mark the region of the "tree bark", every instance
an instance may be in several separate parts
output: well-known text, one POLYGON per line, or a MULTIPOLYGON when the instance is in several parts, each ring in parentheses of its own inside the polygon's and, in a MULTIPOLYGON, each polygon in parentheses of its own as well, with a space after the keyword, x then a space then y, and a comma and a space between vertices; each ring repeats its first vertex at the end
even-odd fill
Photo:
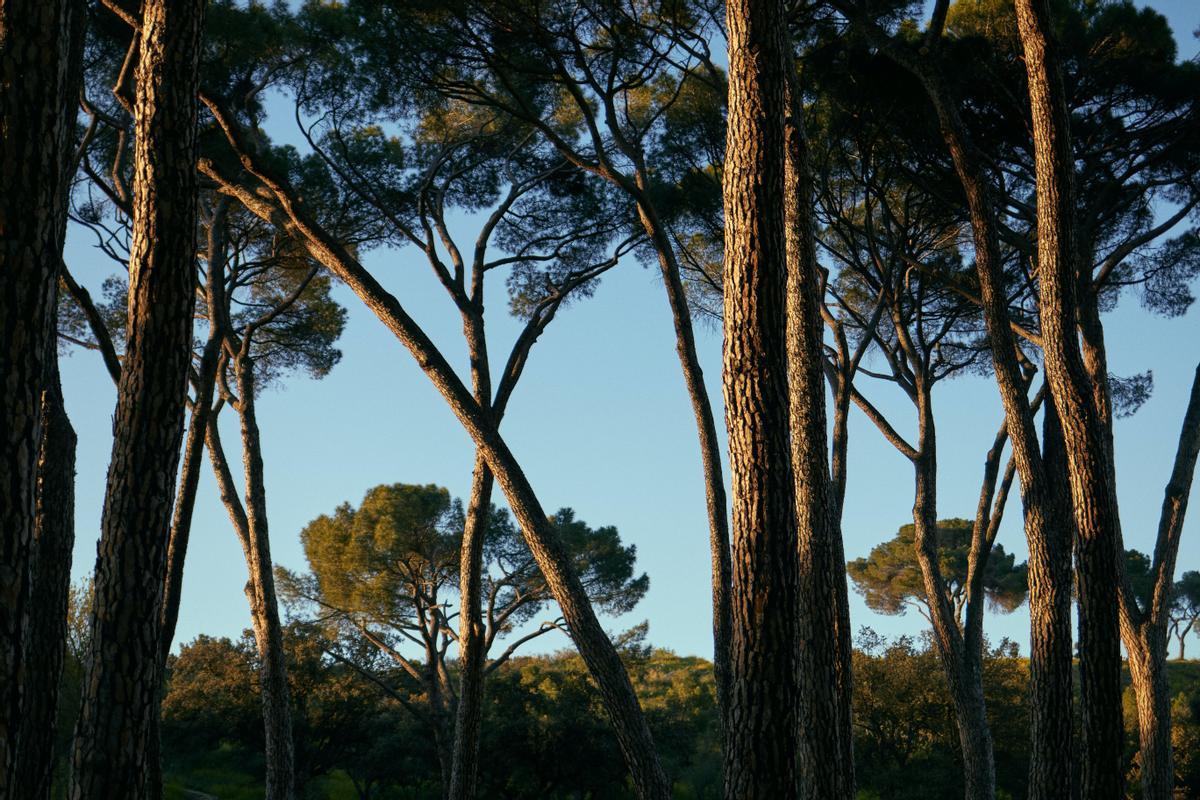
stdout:
MULTIPOLYGON (((1175 566, 1197 460, 1200 455, 1200 369, 1199 365, 1195 371, 1188 405, 1184 416, 1171 476, 1165 489, 1154 555, 1155 584, 1149 608, 1140 609, 1127 581, 1121 595, 1121 629, 1128 656, 1129 669, 1137 706, 1142 795, 1147 800, 1165 800, 1173 795, 1174 769, 1171 733, 1170 696, 1166 669, 1168 632, 1175 566)), ((1180 659, 1182 659, 1184 638, 1180 635, 1180 659)))
POLYGON ((211 163, 201 161, 201 170, 221 184, 221 191, 234 196, 263 220, 284 224, 305 242, 310 254, 344 282, 385 325, 412 354, 485 457, 518 522, 532 554, 561 610, 583 659, 596 682, 640 798, 669 798, 671 786, 659 761, 650 731, 620 656, 602 628, 570 559, 514 455, 484 410, 476 402, 438 349, 398 302, 348 251, 311 219, 295 196, 246 151, 235 128, 217 103, 205 98, 248 170, 262 182, 278 204, 280 214, 256 196, 223 180, 211 163))
MULTIPOLYGON (((995 775, 993 741, 988 721, 982 681, 982 637, 974 637, 968 641, 951 606, 940 567, 937 521, 937 444, 931 392, 927 376, 917 374, 919 444, 917 457, 914 461, 915 495, 913 511, 916 555, 920 567, 937 649, 951 694, 963 761, 964 797, 968 800, 992 800, 995 796, 995 775)), ((971 553, 972 561, 986 560, 989 544, 971 553)), ((976 591, 969 601, 977 606, 983 602, 982 591, 976 591)), ((972 564, 977 575, 982 572, 982 565, 972 564)))
POLYGON ((726 707, 729 689, 729 651, 731 635, 731 603, 730 599, 731 569, 730 536, 726 492, 714 414, 696 348, 691 314, 676 255, 662 223, 649 200, 650 185, 644 169, 640 164, 637 177, 639 217, 655 248, 672 316, 676 339, 676 349, 696 424, 701 456, 709 531, 714 654, 713 658, 714 674, 719 709, 726 707))
POLYGON ((246 556, 250 575, 246 593, 250 604, 261 665, 261 681, 266 747, 266 800, 291 800, 294 794, 294 763, 290 698, 286 661, 270 551, 261 441, 256 415, 255 378, 253 359, 247 354, 236 361, 235 369, 240 398, 238 410, 241 427, 246 490, 245 504, 249 535, 246 556))
POLYGON ((786 20, 781 4, 772 0, 732 0, 727 5, 729 56, 729 102, 724 190, 725 221, 724 318, 725 329, 723 377, 732 487, 732 556, 730 669, 728 706, 725 713, 724 796, 730 800, 797 798, 798 692, 796 665, 799 600, 795 484, 790 446, 787 346, 787 252, 784 208, 786 84, 789 63, 786 20))
POLYGON ((1076 299, 1078 261, 1074 238, 1073 162, 1065 91, 1050 28, 1049 8, 1044 0, 1017 0, 1015 7, 1028 78, 1036 172, 1039 304, 1046 374, 1058 411, 1069 469, 1071 497, 1077 528, 1082 734, 1081 793, 1091 799, 1119 798, 1123 795, 1120 627, 1116 587, 1121 585, 1123 549, 1103 421, 1080 351, 1077 334, 1078 306, 1076 299))
POLYGON ((136 79, 133 235, 130 262, 128 343, 120 383, 96 574, 92 640, 73 757, 72 799, 139 798, 145 794, 147 737, 158 696, 163 582, 176 470, 178 464, 190 357, 195 278, 197 68, 204 1, 147 0, 143 8, 136 79))
POLYGON ((1168 681, 1166 657, 1167 644, 1165 628, 1154 625, 1146 625, 1137 631, 1137 638, 1126 637, 1129 670, 1137 709, 1139 742, 1139 769, 1143 800, 1170 800, 1174 794, 1174 766, 1170 718, 1171 695, 1168 681))
POLYGON ((0 797, 17 791, 15 769, 25 697, 23 654, 27 634, 31 552, 36 528, 37 467, 42 436, 42 398, 53 350, 53 308, 62 250, 71 144, 74 133, 74 21, 84 13, 78 0, 4 0, 0 9, 0 215, 0 388, 0 579, 0 797))
MULTIPOLYGON (((482 575, 483 551, 491 510, 494 476, 483 454, 477 451, 460 552, 459 690, 453 736, 447 796, 449 800, 471 800, 475 797, 478 771, 479 743, 483 709, 483 685, 487 648, 482 612, 482 575)), ((463 313, 464 333, 467 342, 474 400, 498 428, 504 408, 493 408, 491 379, 483 314, 483 284, 485 272, 483 264, 474 263, 472 273, 472 299, 476 309, 463 313)))
POLYGON ((851 642, 844 552, 840 524, 840 487, 831 485, 826 424, 823 334, 824 323, 820 311, 824 287, 816 255, 812 212, 814 195, 805 136, 800 87, 789 50, 787 58, 785 211, 787 238, 787 339, 791 456, 796 488, 800 605, 797 663, 800 685, 800 741, 801 795, 808 798, 848 798, 854 795, 853 742, 851 724, 851 642))
POLYGON ((74 497, 76 434, 65 411, 56 362, 51 362, 51 373, 43 398, 42 444, 39 458, 36 520, 30 601, 30 618, 26 646, 28 703, 23 715, 16 771, 17 796, 31 800, 49 800, 51 795, 58 700, 66 642, 67 611, 72 557, 75 538, 74 497))
MULTIPOLYGON (((1072 706, 1071 575, 1071 515, 1046 473, 1046 464, 1053 464, 1057 457, 1039 450, 1037 433, 1016 354, 1018 348, 1011 329, 991 191, 950 95, 938 77, 914 64, 901 62, 922 80, 938 114, 940 126, 966 196, 973 234, 983 313, 993 353, 993 362, 1021 487, 1029 561, 1031 636, 1030 671, 1031 725, 1030 800, 1050 800, 1070 796, 1072 752, 1071 710, 1072 706)), ((1053 408, 1047 397, 1047 413, 1053 408)))
POLYGON ((460 594, 459 667, 461 675, 454 733, 452 764, 448 795, 450 800, 469 800, 475 797, 478 770, 479 744, 483 705, 483 672, 486 660, 486 650, 481 612, 481 589, 482 556, 494 482, 493 476, 485 460, 477 454, 467 512, 460 559, 460 594))
MULTIPOLYGON (((182 593, 183 574, 200 474, 208 419, 212 409, 215 381, 223 342, 221 317, 217 309, 224 308, 224 265, 227 252, 225 230, 228 201, 223 197, 214 212, 208 235, 207 268, 207 300, 209 311, 209 335, 197 367, 195 391, 180 470, 179 485, 169 536, 163 594, 160 675, 165 676, 166 664, 175 636, 182 593)), ((160 734, 161 699, 155 706, 148 741, 148 763, 147 790, 148 800, 162 800, 163 783, 160 734)))

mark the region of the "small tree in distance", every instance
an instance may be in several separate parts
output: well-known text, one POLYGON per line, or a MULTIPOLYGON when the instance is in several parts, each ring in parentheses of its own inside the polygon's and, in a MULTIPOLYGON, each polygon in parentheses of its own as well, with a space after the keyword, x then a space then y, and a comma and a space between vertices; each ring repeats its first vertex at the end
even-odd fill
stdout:
MULTIPOLYGON (((458 648, 459 554, 465 522, 463 504, 436 485, 391 484, 371 488, 358 508, 343 503, 332 515, 322 515, 306 526, 300 535, 311 572, 302 576, 281 568, 278 572, 279 587, 295 619, 320 629, 333 658, 348 665, 410 711, 428 729, 434 740, 444 780, 449 780, 457 691, 449 649, 458 648)), ((490 655, 496 642, 530 623, 553 601, 548 585, 508 513, 493 506, 489 515, 483 550, 483 650, 490 655)), ((566 507, 550 518, 572 559, 593 606, 615 615, 630 611, 644 595, 650 582, 646 574, 635 575, 636 546, 623 544, 614 526, 591 528, 566 507)), ((507 661, 520 646, 553 630, 566 630, 563 619, 556 615, 514 637, 502 652, 487 659, 485 677, 507 661)))
MULTIPOLYGON (((868 556, 848 561, 847 570, 856 590, 872 610, 886 615, 903 615, 908 607, 916 608, 926 619, 930 618, 921 570, 916 559, 914 526, 909 524, 901 527, 895 537, 874 547, 868 556)), ((961 625, 966 596, 967 571, 973 523, 968 520, 955 518, 938 521, 938 546, 940 565, 950 600, 961 625)), ((1010 614, 1025 602, 1028 589, 1026 562, 1016 563, 1014 555, 1005 551, 1002 545, 995 544, 987 563, 983 589, 991 610, 1010 614)))

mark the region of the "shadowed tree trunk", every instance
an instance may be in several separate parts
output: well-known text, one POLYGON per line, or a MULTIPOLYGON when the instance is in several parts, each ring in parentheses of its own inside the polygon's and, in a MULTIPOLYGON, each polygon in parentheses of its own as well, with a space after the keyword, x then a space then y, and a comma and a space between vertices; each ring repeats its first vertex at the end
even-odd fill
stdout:
POLYGON ((1082 736, 1081 795, 1099 800, 1123 795, 1120 631, 1117 588, 1122 584, 1122 546, 1107 436, 1077 339, 1078 304, 1076 298, 1078 267, 1074 236, 1073 162, 1065 91, 1050 28, 1049 7, 1043 0, 1017 0, 1015 8, 1028 79, 1036 173, 1039 306, 1046 373, 1062 428, 1077 534, 1082 736))
POLYGON ((808 798, 851 798, 854 793, 853 742, 851 724, 851 643, 844 551, 839 524, 843 473, 836 488, 831 483, 826 425, 822 305, 823 280, 816 257, 813 215, 814 195, 805 138, 799 82, 790 55, 787 59, 785 213, 787 244, 787 342, 791 457, 795 483, 799 569, 800 630, 797 639, 797 666, 800 685, 799 716, 801 795, 808 798))
POLYGON ((259 674, 265 738, 266 796, 269 800, 290 800, 294 795, 294 750, 292 736, 291 701, 283 639, 270 552, 260 432, 257 425, 254 362, 248 352, 250 339, 247 332, 231 360, 239 396, 222 399, 235 402, 240 424, 245 490, 244 504, 239 498, 230 467, 220 438, 218 414, 215 410, 208 415, 206 433, 207 450, 219 492, 244 553, 248 574, 245 587, 259 659, 259 674))
POLYGON ((729 103, 725 173, 724 358, 723 378, 732 488, 732 563, 729 689, 725 712, 724 795, 729 800, 784 800, 797 797, 798 693, 796 667, 799 596, 796 542, 796 493, 790 446, 787 346, 787 254, 784 206, 786 86, 789 64, 786 20, 781 3, 770 0, 732 0, 727 5, 729 53, 729 103))
POLYGON ((283 639, 270 552, 261 441, 256 414, 254 359, 243 353, 234 363, 239 395, 238 411, 241 427, 246 490, 245 504, 248 535, 243 541, 250 576, 246 591, 250 606, 260 660, 261 687, 266 737, 266 800, 289 800, 293 797, 294 767, 290 697, 283 639))
MULTIPOLYGON (((929 377, 917 374, 919 444, 914 462, 915 492, 913 511, 916 555, 921 571, 937 648, 950 691, 963 761, 964 797, 968 800, 990 800, 995 797, 995 771, 992 739, 982 685, 982 636, 974 634, 968 642, 951 606, 939 563, 937 517, 937 442, 930 387, 923 385, 929 377)), ((977 614, 982 612, 982 574, 990 548, 990 541, 986 547, 973 548, 971 565, 976 581, 969 603, 977 614)))
POLYGON ((0 796, 8 796, 17 789, 15 771, 21 721, 24 711, 23 655, 27 633, 31 550, 34 542, 39 449, 42 441, 42 401, 53 350, 53 307, 61 257, 70 151, 74 130, 74 77, 72 36, 83 5, 75 0, 6 0, 0 13, 0 201, 0 465, 0 675, 0 796))
POLYGON ((201 170, 220 184, 221 191, 235 197, 260 218, 284 226, 304 241, 311 255, 342 280, 410 351, 486 459, 519 524, 526 542, 567 622, 572 637, 598 687, 639 798, 669 798, 670 783, 664 774, 645 718, 619 654, 604 631, 565 550, 520 465, 490 419, 459 379, 439 350, 399 303, 354 257, 308 215, 300 201, 243 147, 238 131, 216 101, 203 98, 220 123, 243 164, 263 185, 279 208, 267 203, 259 196, 226 181, 209 161, 201 162, 201 170))
POLYGON ((73 758, 72 800, 128 799, 145 796, 147 740, 158 695, 163 581, 190 360, 195 278, 197 61, 204 4, 202 0, 168 3, 163 0, 148 0, 143 6, 136 77, 133 227, 130 263, 128 340, 120 382, 96 573, 92 637, 73 758))
POLYGON ((26 645, 28 703, 23 715, 16 771, 16 786, 20 787, 20 797, 32 800, 49 800, 51 795, 58 699, 66 644, 68 602, 72 556, 75 538, 74 497, 76 434, 65 411, 56 362, 52 361, 48 385, 43 394, 42 444, 39 458, 36 520, 30 601, 30 620, 26 645))

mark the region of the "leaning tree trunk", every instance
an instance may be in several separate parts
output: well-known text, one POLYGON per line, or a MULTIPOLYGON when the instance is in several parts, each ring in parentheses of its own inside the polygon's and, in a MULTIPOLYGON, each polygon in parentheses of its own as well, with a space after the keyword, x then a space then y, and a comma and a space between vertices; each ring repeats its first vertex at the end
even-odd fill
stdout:
POLYGON ((799 569, 800 632, 797 641, 799 685, 801 796, 814 800, 848 798, 855 794, 851 720, 851 649, 844 551, 834 492, 841 490, 831 484, 826 426, 823 332, 824 324, 819 310, 824 286, 816 256, 812 211, 813 191, 802 114, 799 83, 789 51, 786 63, 786 126, 785 215, 787 243, 787 341, 791 456, 795 482, 799 569))
POLYGON ((1049 9, 1045 0, 1017 0, 1015 5, 1028 78, 1036 172, 1039 305, 1046 373, 1059 415, 1070 474, 1071 495, 1077 527, 1082 733, 1083 758, 1080 785, 1082 796, 1102 800, 1123 797, 1123 742, 1120 635, 1117 587, 1122 583, 1122 551, 1114 485, 1108 465, 1107 439, 1079 347, 1077 335, 1077 255, 1073 238, 1073 163, 1065 92, 1050 29, 1049 9))
POLYGON ((256 417, 255 376, 253 358, 244 354, 236 360, 235 371, 240 399, 238 410, 241 427, 245 484, 246 535, 243 540, 249 578, 246 588, 260 661, 260 690, 262 698, 265 734, 266 800, 292 800, 294 793, 294 759, 290 694, 286 658, 270 553, 261 439, 256 417))
POLYGON ((30 620, 26 642, 26 658, 28 701, 22 721, 16 771, 16 786, 20 787, 20 796, 29 800, 49 800, 51 795, 58 700, 66 645, 67 619, 71 564, 75 536, 74 501, 75 461, 77 437, 64 408, 57 364, 53 362, 47 388, 43 395, 42 443, 39 457, 35 536, 30 599, 30 620))
POLYGON ((515 456, 485 411, 479 406, 434 344, 395 298, 341 245, 311 218, 297 197, 246 150, 237 129, 217 103, 205 98, 248 170, 261 181, 279 205, 278 211, 257 196, 225 181, 210 162, 200 162, 201 171, 221 184, 221 191, 237 197, 249 210, 268 222, 283 224, 304 240, 310 254, 347 285, 414 356, 487 461, 516 518, 526 542, 560 609, 583 659, 597 685, 639 798, 645 800, 671 797, 671 785, 662 768, 647 721, 620 656, 598 620, 571 560, 515 456))
POLYGON ((25 694, 23 666, 30 584, 30 562, 36 524, 37 465, 42 434, 42 398, 54 336, 52 311, 61 255, 70 148, 74 132, 73 53, 74 21, 83 11, 79 0, 5 0, 0 17, 0 254, 0 464, 4 465, 0 480, 0 797, 17 790, 15 769, 25 694))
POLYGON ((724 321, 725 329, 723 378, 732 490, 732 568, 729 697, 725 714, 724 795, 729 800, 784 800, 797 797, 798 691, 795 663, 798 622, 798 560, 796 552, 796 497, 790 448, 786 314, 787 257, 784 200, 787 27, 782 5, 774 0, 732 0, 726 5, 729 35, 729 107, 724 192, 725 220, 724 321))
POLYGON ((203 0, 147 0, 143 7, 136 78, 134 187, 127 347, 120 382, 95 581, 95 610, 92 617, 92 640, 73 757, 72 800, 138 799, 145 793, 147 737, 158 693, 161 644, 161 607, 167 543, 182 432, 190 354, 195 278, 196 182, 196 92, 203 0))

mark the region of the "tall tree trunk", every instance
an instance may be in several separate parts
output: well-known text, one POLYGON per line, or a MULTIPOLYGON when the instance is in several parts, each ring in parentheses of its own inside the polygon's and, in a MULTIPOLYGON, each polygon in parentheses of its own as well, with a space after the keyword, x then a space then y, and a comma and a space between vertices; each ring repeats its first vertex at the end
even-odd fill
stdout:
POLYGON ((292 800, 294 793, 294 760, 290 693, 282 628, 275 589, 269 539, 261 440, 256 414, 256 390, 253 358, 243 352, 234 364, 240 400, 238 410, 241 428, 245 485, 246 536, 243 541, 249 577, 246 588, 260 661, 260 687, 264 715, 267 800, 292 800))
POLYGON ((51 372, 43 398, 42 442, 39 459, 36 519, 30 600, 30 619, 26 644, 26 658, 28 701, 22 721, 16 771, 16 784, 20 797, 30 800, 49 800, 52 782, 58 701, 66 643, 66 630, 71 564, 75 538, 74 497, 76 434, 65 411, 56 362, 50 362, 51 372))
POLYGON ((649 197, 650 182, 644 166, 639 164, 637 186, 640 192, 638 207, 639 216, 656 250, 674 326, 677 353, 696 424, 701 456, 709 531, 714 656, 713 661, 718 707, 722 710, 727 703, 729 676, 729 651, 731 632, 731 611, 730 598, 731 568, 730 536, 725 486, 715 419, 696 348, 691 314, 677 258, 669 237, 653 206, 643 198, 649 197))
POLYGON ((805 798, 851 798, 854 793, 853 740, 851 726, 851 642, 844 553, 836 493, 842 489, 831 485, 826 425, 823 330, 820 308, 824 286, 816 255, 812 211, 814 202, 799 83, 789 50, 786 61, 786 127, 785 214, 787 245, 787 344, 791 457, 795 483, 799 569, 800 632, 797 638, 797 666, 800 684, 799 718, 801 793, 805 798))
POLYGON ((237 129, 217 103, 203 97, 252 174, 262 182, 278 204, 278 211, 262 199, 223 180, 211 162, 201 162, 200 169, 220 183, 222 191, 236 197, 251 211, 267 221, 284 225, 304 240, 311 254, 347 285, 414 356, 487 461, 520 526, 526 542, 567 622, 573 640, 598 687, 639 798, 669 798, 672 787, 662 768, 648 724, 618 652, 603 629, 565 549, 521 467, 485 410, 480 407, 433 343, 399 303, 344 247, 312 220, 296 197, 245 149, 237 129))
MULTIPOLYGON (((444 787, 448 800, 472 800, 476 792, 480 736, 483 708, 483 688, 486 653, 485 631, 482 616, 482 582, 483 552, 490 519, 494 477, 482 453, 477 450, 460 551, 459 690, 451 750, 449 780, 444 787)), ((492 386, 483 313, 483 290, 485 270, 481 260, 478 253, 472 272, 472 309, 463 313, 464 335, 467 343, 474 400, 498 428, 504 409, 493 409, 492 386)))
POLYGON ((190 361, 195 279, 197 69, 204 0, 147 0, 143 7, 136 78, 133 226, 130 266, 128 341, 120 383, 96 574, 92 640, 73 757, 72 800, 138 799, 145 793, 147 740, 160 679, 162 593, 176 470, 178 464, 190 361))
POLYGON ((0 465, 0 664, 0 797, 17 790, 15 769, 25 694, 23 667, 30 586, 30 562, 36 524, 37 467, 42 433, 42 402, 54 334, 52 312, 61 258, 70 149, 74 132, 74 48, 75 19, 84 13, 79 0, 3 0, 0 4, 0 202, 0 465))
MULTIPOLYGON (((974 246, 983 315, 993 355, 993 364, 1021 488, 1029 562, 1031 637, 1030 670, 1031 740, 1029 792, 1031 800, 1051 800, 1071 796, 1072 731, 1071 556, 1070 511, 1055 493, 1045 470, 1051 459, 1040 451, 1035 423, 1011 325, 992 192, 979 155, 958 112, 958 104, 926 51, 920 57, 859 16, 856 7, 837 1, 837 7, 861 25, 872 42, 922 83, 934 108, 945 143, 966 198, 974 246)), ((944 21, 948 0, 939 0, 934 16, 944 21)), ((931 30, 934 46, 941 31, 939 25, 931 30)))
POLYGON ((1015 5, 1028 78, 1036 172, 1039 304, 1046 374, 1059 416, 1070 473, 1070 488, 1077 528, 1082 738, 1081 793, 1090 799, 1120 798, 1123 793, 1123 741, 1120 636, 1117 587, 1122 583, 1122 550, 1115 491, 1109 466, 1107 439, 1078 343, 1076 294, 1078 267, 1074 236, 1073 165, 1065 91, 1050 28, 1049 8, 1045 0, 1017 0, 1015 5))
POLYGON ((483 705, 483 673, 486 657, 481 607, 482 585, 482 553, 488 526, 494 478, 485 460, 477 454, 466 515, 460 560, 460 587, 459 666, 461 677, 454 731, 452 766, 448 794, 449 800, 469 800, 475 796, 478 770, 479 744, 483 705))
MULTIPOLYGON (((212 408, 215 382, 223 343, 223 326, 219 309, 224 309, 224 267, 227 254, 226 220, 229 204, 225 197, 217 202, 208 231, 207 273, 207 303, 209 311, 209 335, 198 364, 195 391, 180 471, 178 494, 175 504, 168 544, 163 594, 160 675, 165 676, 166 663, 175 637, 182 594, 183 575, 201 469, 208 419, 212 408)), ((155 705, 148 742, 147 800, 160 800, 164 795, 160 736, 161 694, 160 701, 155 705)))
POLYGON ((784 204, 786 86, 788 63, 787 25, 782 5, 774 0, 732 0, 727 5, 729 53, 729 105, 724 190, 725 222, 724 319, 725 329, 723 377, 732 487, 732 564, 729 698, 725 716, 724 795, 729 800, 786 799, 797 797, 796 757, 798 741, 796 650, 799 600, 795 485, 790 446, 787 346, 787 255, 784 204))
MULTIPOLYGON (((1175 566, 1197 460, 1200 456, 1200 369, 1195 370, 1188 406, 1185 412, 1171 475, 1165 488, 1154 555, 1155 584, 1149 607, 1141 610, 1127 581, 1121 595, 1122 634, 1129 657, 1129 668, 1137 705, 1142 794, 1146 800, 1164 800, 1172 796, 1174 778, 1169 687, 1167 681, 1167 641, 1173 595, 1175 566)), ((1182 658, 1185 629, 1179 639, 1182 658)))
MULTIPOLYGON (((916 555, 923 577, 923 585, 932 623, 935 643, 951 695, 963 762, 965 797, 969 800, 992 800, 995 796, 995 774, 993 744, 982 685, 981 654, 982 641, 979 636, 968 642, 958 624, 940 568, 937 522, 937 447, 935 422, 928 376, 918 375, 916 381, 918 399, 919 433, 918 455, 914 461, 915 495, 913 511, 916 555)), ((978 591, 973 599, 977 603, 983 601, 978 591)), ((971 553, 976 558, 983 554, 971 553)))

